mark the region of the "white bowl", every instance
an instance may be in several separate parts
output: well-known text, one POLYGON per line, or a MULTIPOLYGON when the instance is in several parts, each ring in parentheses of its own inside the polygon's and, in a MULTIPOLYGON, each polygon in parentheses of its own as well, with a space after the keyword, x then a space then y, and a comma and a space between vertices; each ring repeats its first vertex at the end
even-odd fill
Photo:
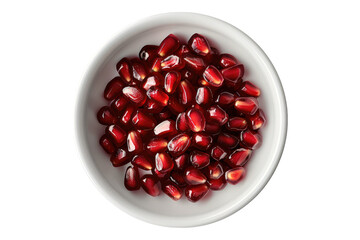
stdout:
POLYGON ((83 155, 83 160, 90 176, 101 191, 106 196, 118 207, 129 214, 150 223, 166 226, 185 227, 207 224, 221 219, 239 210, 252 200, 263 188, 271 177, 280 159, 285 143, 287 128, 287 113, 285 97, 279 78, 272 64, 260 47, 244 33, 230 24, 215 18, 203 15, 191 13, 166 13, 147 18, 123 32, 108 44, 104 48, 95 59, 84 78, 77 109, 77 129, 79 145, 83 155), (96 115, 99 108, 107 103, 102 97, 104 88, 109 80, 118 74, 115 69, 116 63, 124 56, 136 56, 141 48, 147 44, 158 44, 170 33, 180 36, 183 40, 187 39, 194 33, 200 33, 207 37, 211 43, 223 53, 231 53, 245 65, 246 71, 244 79, 250 80, 260 87, 262 94, 259 99, 260 105, 267 117, 267 125, 262 129, 263 141, 262 146, 256 150, 247 166, 247 175, 241 182, 234 186, 228 184, 223 191, 212 191, 203 199, 195 203, 190 202, 184 197, 179 201, 174 201, 164 194, 154 198, 146 194, 142 191, 130 192, 126 190, 123 183, 125 167, 115 168, 109 163, 109 156, 105 154, 98 141, 105 128, 97 122, 96 115))

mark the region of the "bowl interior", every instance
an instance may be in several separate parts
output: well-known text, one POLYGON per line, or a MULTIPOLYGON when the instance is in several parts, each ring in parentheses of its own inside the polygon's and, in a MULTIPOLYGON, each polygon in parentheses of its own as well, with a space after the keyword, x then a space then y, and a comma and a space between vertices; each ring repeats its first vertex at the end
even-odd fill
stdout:
POLYGON ((275 71, 265 55, 257 45, 242 32, 228 24, 216 19, 196 14, 164 14, 146 20, 122 34, 109 44, 100 54, 91 67, 85 78, 78 111, 79 117, 79 135, 82 149, 85 156, 85 164, 95 182, 112 201, 125 211, 141 219, 157 224, 171 226, 190 226, 202 224, 217 220, 234 212, 248 203, 263 188, 275 169, 283 148, 286 129, 286 110, 281 86, 275 71), (194 33, 200 33, 207 37, 212 45, 219 49, 221 53, 231 53, 245 65, 246 71, 244 79, 252 81, 262 89, 262 95, 259 99, 260 105, 264 111, 267 118, 267 125, 262 129, 263 143, 260 149, 256 150, 247 166, 247 175, 240 183, 234 186, 228 184, 223 191, 212 191, 202 200, 196 203, 191 203, 184 197, 179 201, 175 202, 164 194, 154 198, 146 194, 142 191, 132 192, 127 191, 123 185, 124 173, 126 167, 114 168, 109 161, 109 157, 100 147, 98 141, 105 128, 96 121, 97 110, 108 103, 103 99, 103 91, 108 81, 117 75, 115 65, 121 58, 129 56, 137 56, 140 49, 147 44, 153 44, 158 45, 169 33, 173 33, 186 41, 194 33))

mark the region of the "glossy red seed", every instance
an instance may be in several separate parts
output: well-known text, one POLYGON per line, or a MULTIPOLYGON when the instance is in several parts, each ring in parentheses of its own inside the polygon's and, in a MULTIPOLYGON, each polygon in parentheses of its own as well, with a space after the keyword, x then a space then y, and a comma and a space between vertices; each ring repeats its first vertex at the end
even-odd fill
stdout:
POLYGON ((187 185, 187 181, 186 183, 183 173, 178 171, 172 171, 170 177, 171 181, 172 181, 178 185, 180 187, 185 187, 187 185))
POLYGON ((169 142, 167 146, 169 152, 172 156, 176 157, 182 155, 189 147, 191 143, 191 141, 190 136, 184 133, 181 133, 172 138, 169 142))
POLYGON ((125 110, 122 116, 120 121, 125 125, 127 125, 131 120, 133 115, 136 110, 136 107, 132 105, 128 105, 125 109, 125 110))
POLYGON ((252 97, 240 97, 235 100, 235 104, 234 106, 236 110, 243 113, 253 115, 258 109, 258 103, 256 99, 252 97))
POLYGON ((226 125, 227 129, 229 129, 231 131, 239 131, 243 130, 247 128, 247 122, 245 118, 239 117, 231 117, 226 125))
POLYGON ((223 132, 219 134, 217 141, 218 144, 226 148, 232 149, 236 147, 239 143, 239 139, 236 137, 232 135, 223 132))
POLYGON ((169 100, 169 96, 163 91, 158 87, 151 87, 146 93, 149 98, 154 100, 158 102, 161 106, 165 106, 167 105, 169 100))
POLYGON ((199 132, 204 130, 205 129, 206 121, 204 116, 202 112, 199 110, 195 108, 191 108, 186 114, 187 120, 188 125, 190 129, 194 132, 199 132))
POLYGON ((162 186, 162 191, 171 198, 176 201, 180 199, 182 196, 182 192, 180 188, 174 183, 170 181, 166 181, 162 186))
POLYGON ((236 149, 233 153, 231 153, 229 157, 226 161, 231 167, 237 167, 245 165, 251 156, 252 152, 252 150, 243 148, 238 148, 240 149, 236 149))
POLYGON ((229 117, 225 110, 221 108, 221 107, 217 105, 213 105, 207 110, 208 114, 208 118, 222 126, 222 125, 226 124, 229 118, 229 117))
POLYGON ((195 101, 195 91, 193 86, 189 81, 185 80, 183 81, 181 81, 179 87, 178 86, 178 91, 180 102, 181 103, 187 106, 191 104, 195 101))
POLYGON ((203 57, 206 63, 212 65, 218 65, 219 59, 219 53, 218 49, 211 47, 210 53, 203 57))
POLYGON ((159 87, 161 86, 163 82, 163 78, 161 74, 157 73, 152 73, 152 74, 145 78, 145 79, 142 83, 142 88, 146 91, 152 87, 159 87))
POLYGON ((180 70, 184 68, 185 64, 183 60, 179 57, 175 55, 171 55, 162 60, 160 66, 161 66, 161 70, 166 71, 176 70, 180 70))
POLYGON ((155 157, 155 164, 156 168, 159 172, 164 173, 170 172, 173 168, 174 166, 174 162, 170 155, 164 152, 160 153, 157 153, 155 157))
POLYGON ((248 81, 246 81, 242 83, 238 91, 239 91, 240 94, 244 94, 249 96, 258 97, 261 95, 261 92, 259 88, 252 83, 248 81))
POLYGON ((201 35, 196 33, 191 36, 188 42, 188 46, 190 46, 193 51, 198 54, 202 56, 204 56, 210 53, 210 46, 207 40, 204 36, 201 35))
POLYGON ((154 197, 159 195, 160 193, 160 189, 158 181, 153 175, 145 175, 140 179, 141 185, 145 192, 154 197))
POLYGON ((138 129, 145 130, 149 130, 154 128, 156 124, 156 122, 154 118, 149 115, 145 114, 143 111, 139 110, 138 110, 133 117, 132 120, 133 125, 138 129))
POLYGON ((209 187, 211 190, 215 190, 215 191, 224 189, 226 185, 226 182, 225 175, 223 175, 218 179, 209 179, 208 182, 209 187))
POLYGON ((123 96, 120 96, 115 99, 115 100, 110 103, 111 108, 118 114, 122 112, 122 110, 126 107, 128 103, 128 99, 127 98, 123 96))
POLYGON ((209 189, 209 187, 205 184, 202 184, 193 186, 190 185, 185 188, 185 195, 189 201, 194 202, 196 202, 205 196, 209 189))
POLYGON ((117 125, 110 125, 105 129, 105 133, 109 136, 114 144, 119 147, 123 145, 125 143, 126 137, 126 133, 122 128, 117 125))
POLYGON ((133 153, 131 152, 136 153, 143 150, 143 144, 142 139, 140 135, 137 131, 130 131, 128 134, 127 138, 127 142, 128 152, 133 153))
POLYGON ((150 99, 148 98, 145 103, 143 107, 147 113, 159 113, 164 109, 164 105, 163 107, 159 102, 152 99, 150 99))
POLYGON ((104 106, 99 110, 97 114, 97 118, 98 122, 104 125, 108 125, 115 124, 117 122, 117 118, 110 108, 106 106, 104 106))
POLYGON ((237 90, 240 88, 242 82, 242 78, 239 78, 235 80, 234 81, 226 79, 224 79, 224 83, 226 87, 230 89, 237 90))
POLYGON ((127 190, 128 189, 130 191, 138 190, 140 187, 140 177, 138 169, 135 167, 133 167, 129 166, 126 170, 125 175, 124 184, 127 190))
POLYGON ((185 105, 181 104, 177 98, 178 97, 172 96, 171 96, 168 102, 168 109, 174 114, 178 114, 185 111, 185 105))
POLYGON ((219 57, 219 63, 222 68, 227 68, 232 66, 237 65, 238 62, 237 61, 235 57, 229 54, 221 54, 219 57))
POLYGON ((184 154, 174 159, 175 167, 176 168, 180 170, 182 170, 187 166, 188 162, 188 155, 186 154, 184 154))
POLYGON ((201 106, 207 106, 212 102, 213 98, 212 92, 209 87, 199 87, 197 90, 196 99, 196 103, 200 105, 201 106))
POLYGON ((219 93, 215 102, 220 106, 222 107, 226 107, 234 103, 235 99, 235 95, 229 92, 223 92, 219 93))
POLYGON ((176 125, 175 121, 170 119, 171 120, 165 120, 159 123, 154 129, 154 134, 157 136, 167 136, 175 134, 177 132, 176 129, 176 125))
POLYGON ((128 153, 123 149, 119 148, 111 155, 110 160, 111 162, 114 167, 119 167, 124 165, 130 162, 131 159, 128 153))
POLYGON ((115 146, 114 145, 108 136, 104 135, 100 138, 99 142, 102 147, 108 154, 112 154, 115 150, 115 146))
POLYGON ((179 72, 175 71, 170 71, 165 75, 164 84, 164 88, 166 93, 170 94, 174 93, 177 88, 179 84, 181 79, 181 75, 179 72))
POLYGON ((205 132, 216 135, 217 134, 220 132, 221 128, 221 126, 217 123, 215 123, 207 122, 205 126, 205 132))
POLYGON ((243 77, 244 73, 244 67, 242 64, 238 64, 240 65, 237 65, 222 69, 221 72, 222 76, 223 74, 224 79, 232 82, 236 81, 241 78, 243 77))
POLYGON ((146 68, 145 67, 143 63, 138 59, 134 59, 131 61, 132 67, 133 78, 137 80, 138 81, 143 81, 145 78, 147 74, 146 68))
POLYGON ((186 54, 190 52, 190 50, 186 44, 183 44, 183 46, 182 44, 176 52, 175 55, 180 56, 178 57, 182 57, 185 53, 186 54))
POLYGON ((258 130, 259 129, 263 126, 265 125, 266 121, 265 115, 261 109, 259 109, 256 113, 248 118, 251 124, 251 128, 254 130, 258 130))
POLYGON ((151 171, 154 176, 158 179, 162 181, 163 181, 169 178, 170 174, 170 172, 164 173, 159 172, 156 168, 153 168, 151 171))
POLYGON ((245 174, 245 169, 242 167, 238 167, 236 168, 231 169, 227 171, 226 170, 225 177, 227 181, 227 182, 234 185, 241 181, 245 174))
POLYGON ((194 185, 201 184, 205 183, 207 179, 206 180, 206 176, 198 169, 192 166, 186 168, 184 172, 184 176, 185 180, 188 184, 194 185))
POLYGON ((157 54, 158 46, 152 45, 146 45, 140 50, 139 54, 139 58, 144 61, 147 62, 151 61, 156 55, 157 54))
POLYGON ((178 49, 180 44, 179 41, 179 39, 175 36, 176 35, 170 34, 163 40, 159 46, 158 51, 158 55, 162 57, 166 56, 172 53, 178 49))
POLYGON ((147 148, 150 152, 155 153, 162 152, 166 150, 168 143, 166 139, 160 138, 154 138, 148 141, 147 148))
POLYGON ((248 148, 255 149, 259 148, 261 144, 261 136, 257 133, 247 130, 242 132, 241 131, 240 137, 241 143, 248 147, 248 148))
POLYGON ((212 87, 208 82, 203 79, 205 78, 200 77, 197 82, 198 82, 198 85, 201 86, 205 86, 212 87))
POLYGON ((130 62, 129 59, 125 58, 123 58, 117 63, 116 67, 117 71, 122 78, 123 79, 128 83, 130 83, 132 79, 132 67, 130 62))
MULTIPOLYGON (((171 117, 172 115, 172 114, 169 110, 165 110, 161 112, 157 115, 157 116, 159 120, 165 120, 171 117)), ((170 104, 170 99, 169 102, 170 104)))
POLYGON ((183 57, 183 59, 187 68, 197 73, 198 74, 200 74, 205 70, 206 66, 205 62, 204 61, 201 57, 196 56, 190 53, 189 54, 185 54, 183 57))
POLYGON ((135 155, 131 161, 131 163, 135 166, 145 170, 149 170, 153 169, 153 164, 149 157, 147 155, 143 154, 138 154, 140 155, 135 155))
POLYGON ((208 179, 218 179, 222 176, 223 176, 224 171, 222 165, 218 162, 213 162, 203 170, 205 170, 205 173, 208 179))
POLYGON ((128 86, 124 88, 123 87, 122 91, 125 97, 127 97, 127 98, 138 106, 142 106, 145 102, 146 100, 146 96, 143 90, 135 86, 128 86))
POLYGON ((211 85, 215 87, 220 87, 223 83, 224 79, 222 75, 216 67, 212 65, 209 65, 205 70, 202 75, 205 81, 209 83, 211 85))
POLYGON ((107 100, 113 100, 117 95, 121 93, 122 89, 124 86, 123 82, 121 78, 122 77, 114 77, 106 86, 104 92, 104 98, 107 100))
POLYGON ((209 149, 213 141, 212 137, 209 134, 202 132, 198 133, 193 134, 192 138, 193 142, 193 146, 201 150, 205 150, 209 149))
POLYGON ((219 161, 225 159, 227 155, 227 153, 221 146, 217 145, 215 145, 211 150, 211 157, 217 161, 219 161))
POLYGON ((185 132, 190 130, 190 129, 187 123, 186 114, 184 111, 183 113, 181 113, 177 116, 176 123, 176 129, 181 132, 185 132))
POLYGON ((154 60, 152 62, 151 67, 151 71, 157 73, 155 72, 159 72, 161 69, 161 61, 164 59, 160 58, 154 58, 154 60))
POLYGON ((198 151, 192 151, 190 155, 190 161, 193 166, 199 169, 201 169, 209 165, 210 163, 210 155, 204 152, 198 151))

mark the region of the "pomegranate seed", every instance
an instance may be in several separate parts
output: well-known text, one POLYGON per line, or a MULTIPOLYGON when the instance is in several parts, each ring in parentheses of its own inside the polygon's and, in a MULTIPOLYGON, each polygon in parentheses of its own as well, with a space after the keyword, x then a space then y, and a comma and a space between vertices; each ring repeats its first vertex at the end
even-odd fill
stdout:
POLYGON ((178 114, 185 111, 185 106, 179 102, 177 98, 175 96, 171 96, 168 102, 168 107, 170 111, 174 114, 178 114))
POLYGON ((224 149, 217 145, 215 146, 211 149, 211 157, 217 161, 219 161, 225 159, 227 155, 227 153, 224 149))
POLYGON ((228 183, 235 185, 236 184, 243 178, 245 173, 245 169, 242 167, 239 167, 228 170, 225 174, 225 177, 228 183))
POLYGON ((184 133, 181 133, 174 137, 170 140, 167 146, 169 153, 175 157, 182 155, 188 148, 190 145, 191 141, 190 136, 184 133))
POLYGON ((205 167, 209 165, 210 163, 210 155, 204 152, 197 151, 193 151, 190 156, 190 162, 191 162, 193 166, 200 169, 205 167))
POLYGON ((219 63, 222 68, 226 68, 231 67, 238 64, 238 63, 235 57, 229 54, 221 54, 219 57, 219 63))
POLYGON ((127 105, 128 101, 124 96, 120 96, 117 98, 113 101, 112 101, 110 105, 113 110, 117 113, 119 114, 127 105))
POLYGON ((127 140, 128 152, 132 153, 133 152, 135 153, 141 151, 143 149, 143 145, 141 137, 139 133, 135 131, 131 131, 128 133, 127 140))
POLYGON ((187 120, 188 125, 193 132, 199 132, 204 130, 205 129, 206 121, 204 116, 201 111, 195 108, 191 108, 186 114, 187 120))
POLYGON ((222 176, 223 176, 224 171, 222 165, 218 162, 213 162, 205 169, 205 173, 208 179, 218 179, 222 176))
POLYGON ((219 133, 221 129, 221 126, 219 124, 215 123, 207 122, 205 126, 205 132, 212 134, 214 134, 214 135, 219 133))
POLYGON ((251 126, 253 130, 257 130, 261 128, 266 122, 266 119, 262 110, 258 110, 254 115, 250 116, 249 115, 249 120, 251 124, 251 126))
POLYGON ((166 150, 168 143, 166 139, 158 138, 154 138, 150 140, 147 145, 147 148, 150 152, 155 153, 162 152, 166 150))
POLYGON ((109 125, 105 130, 105 132, 111 139, 115 144, 115 145, 119 147, 123 145, 125 143, 126 137, 126 133, 123 129, 116 125, 109 125))
POLYGON ((117 71, 122 78, 128 83, 130 83, 132 79, 132 68, 129 59, 125 58, 123 58, 117 63, 116 67, 117 71))
POLYGON ((183 174, 177 171, 173 171, 170 176, 170 179, 180 187, 185 187, 187 184, 187 182, 186 182, 183 174))
POLYGON ((235 100, 235 109, 243 113, 253 115, 258 109, 258 103, 256 99, 252 97, 240 97, 235 100))
POLYGON ((208 193, 209 187, 205 184, 202 184, 193 186, 190 185, 185 188, 185 195, 189 201, 196 202, 206 195, 207 191, 208 193))
POLYGON ((166 106, 168 104, 169 96, 159 88, 157 87, 151 87, 146 93, 149 98, 154 100, 158 102, 161 106, 166 106))
POLYGON ((156 168, 153 168, 151 171, 154 176, 156 176, 156 178, 162 181, 163 181, 169 178, 170 174, 170 172, 164 173, 159 172, 156 168))
POLYGON ((167 71, 176 70, 180 70, 184 68, 185 64, 182 60, 182 59, 175 55, 171 55, 162 60, 160 65, 162 70, 167 71))
POLYGON ((239 131, 243 130, 247 128, 247 122, 245 118, 239 117, 232 117, 234 118, 230 118, 226 126, 227 128, 228 129, 232 131, 239 131))
POLYGON ((226 82, 226 80, 227 80, 231 82, 237 81, 239 79, 243 77, 244 73, 244 67, 241 63, 240 65, 237 65, 222 69, 221 72, 226 82))
POLYGON ((219 51, 215 48, 211 47, 210 53, 205 56, 204 57, 205 62, 211 65, 218 65, 219 59, 219 51))
POLYGON ((184 111, 183 113, 181 113, 177 116, 176 123, 176 128, 178 131, 185 132, 189 130, 189 127, 187 123, 186 114, 184 111))
MULTIPOLYGON (((157 116, 159 120, 165 120, 171 117, 172 115, 172 114, 169 110, 165 110, 165 111, 159 113, 157 116)), ((170 105, 170 101, 169 99, 169 103, 170 105)))
POLYGON ((107 100, 113 100, 117 95, 121 93, 122 88, 124 87, 123 83, 121 79, 121 77, 114 77, 106 86, 104 92, 104 98, 107 100))
POLYGON ((239 78, 235 80, 234 81, 226 79, 224 81, 226 87, 230 89, 237 90, 240 88, 242 82, 242 78, 239 78))
POLYGON ((102 147, 108 154, 112 154, 115 150, 115 147, 111 140, 105 135, 104 135, 100 138, 99 142, 102 147))
POLYGON ((257 133, 252 132, 248 130, 241 132, 240 137, 242 143, 246 146, 252 149, 258 149, 261 144, 261 138, 259 134, 257 133))
POLYGON ((210 148, 211 145, 213 140, 211 136, 209 134, 203 133, 195 133, 192 138, 193 140, 193 145, 197 148, 202 150, 206 150, 210 148))
POLYGON ((226 184, 226 180, 224 175, 223 175, 218 179, 210 179, 208 180, 208 184, 210 189, 213 190, 217 191, 218 190, 223 190, 221 189, 225 188, 226 184))
POLYGON ((235 99, 235 95, 231 93, 227 92, 222 92, 217 96, 216 103, 222 107, 226 107, 234 103, 235 99))
POLYGON ((196 103, 200 105, 201 106, 207 106, 211 103, 213 98, 212 93, 210 89, 211 88, 205 87, 199 87, 197 91, 196 98, 196 103))
POLYGON ((174 159, 175 167, 180 170, 183 170, 188 163, 188 155, 186 154, 182 154, 184 155, 181 155, 178 157, 174 159))
POLYGON ((182 196, 182 192, 180 188, 174 183, 170 181, 164 183, 162 187, 163 192, 171 198, 176 201, 180 199, 182 196))
POLYGON ((193 107, 191 108, 194 108, 200 111, 204 117, 205 117, 207 113, 205 109, 203 109, 205 108, 197 104, 195 104, 191 106, 193 107))
POLYGON ((180 46, 178 50, 177 50, 175 55, 182 57, 183 55, 189 53, 190 51, 190 50, 187 45, 184 44, 180 46))
POLYGON ((189 53, 184 55, 183 58, 184 61, 186 66, 191 70, 192 70, 198 74, 200 74, 205 70, 206 66, 205 62, 204 61, 201 57, 198 57, 194 55, 189 53))
POLYGON ((216 105, 212 106, 208 109, 208 115, 209 119, 213 120, 214 121, 220 125, 222 126, 223 125, 227 123, 228 119, 228 115, 225 110, 223 110, 220 106, 216 105))
POLYGON ((131 61, 132 65, 133 78, 139 81, 143 81, 145 78, 147 74, 146 70, 142 62, 138 59, 134 59, 131 61))
POLYGON ((145 103, 146 99, 146 96, 143 91, 139 88, 135 86, 128 86, 124 88, 123 87, 122 91, 124 95, 125 96, 131 101, 137 105, 137 106, 141 106, 145 103))
POLYGON ((203 74, 203 79, 211 85, 215 87, 220 87, 222 84, 224 80, 224 79, 222 75, 216 67, 212 65, 209 65, 205 70, 203 74))
POLYGON ((157 153, 155 157, 155 165, 157 170, 162 173, 166 173, 171 171, 173 169, 174 165, 173 159, 170 156, 170 155, 164 152, 160 153, 157 153))
POLYGON ((245 165, 249 159, 252 153, 252 150, 243 148, 238 148, 240 149, 237 149, 232 153, 226 161, 231 167, 237 167, 245 165))
POLYGON ((184 177, 186 182, 189 184, 193 185, 202 184, 206 182, 206 176, 198 169, 192 166, 191 166, 187 168, 186 168, 184 177))
POLYGON ((142 84, 142 88, 146 91, 150 89, 152 87, 158 87, 162 85, 163 79, 162 75, 157 73, 153 73, 147 77, 143 82, 142 84))
POLYGON ((163 40, 159 46, 158 51, 158 55, 162 57, 166 56, 172 53, 178 49, 180 44, 179 40, 175 35, 171 34, 170 34, 163 40))
POLYGON ((174 93, 174 92, 178 86, 180 82, 181 78, 181 74, 179 72, 175 71, 170 71, 165 75, 164 86, 165 91, 170 94, 174 93))
POLYGON ((246 81, 242 83, 240 88, 239 91, 241 94, 245 94, 249 96, 258 97, 260 96, 261 92, 259 88, 252 83, 247 81, 246 81))
POLYGON ((135 167, 133 167, 129 166, 126 170, 125 175, 124 184, 127 190, 128 189, 130 191, 138 190, 140 187, 140 177, 138 169, 135 167))
POLYGON ((186 80, 182 81, 181 81, 178 89, 179 89, 178 91, 180 99, 180 103, 181 103, 184 105, 189 105, 193 103, 194 101, 195 96, 195 92, 194 88, 191 83, 186 80))
POLYGON ((155 58, 152 63, 151 67, 151 71, 157 73, 155 72, 159 72, 161 70, 161 66, 162 58, 155 58))
POLYGON ((231 149, 235 148, 239 143, 239 139, 236 137, 232 135, 225 133, 223 133, 223 132, 219 134, 217 141, 220 145, 225 147, 231 149))
POLYGON ((133 125, 138 129, 145 130, 153 129, 155 127, 156 123, 155 119, 154 119, 150 116, 145 114, 143 111, 140 110, 139 109, 133 117, 132 120, 133 125))
POLYGON ((131 105, 128 105, 125 110, 121 118, 121 122, 125 125, 126 125, 131 121, 133 113, 134 113, 136 109, 135 106, 131 105))
POLYGON ((149 97, 145 103, 144 108, 145 110, 146 108, 146 112, 149 113, 159 113, 163 110, 164 106, 163 106, 158 102, 152 99, 149 99, 149 97))
POLYGON ((98 122, 104 125, 108 125, 115 124, 117 122, 117 118, 114 114, 109 107, 105 106, 98 111, 97 116, 98 122))
POLYGON ((154 129, 154 134, 157 136, 166 136, 175 134, 177 132, 176 129, 176 124, 174 120, 165 120, 157 125, 154 129))
POLYGON ((141 186, 145 191, 145 192, 154 197, 159 195, 160 193, 160 188, 158 182, 158 181, 154 176, 150 175, 145 175, 140 179, 141 185, 141 186))
POLYGON ((131 163, 135 166, 145 170, 151 170, 153 169, 153 165, 151 159, 150 161, 149 157, 144 154, 139 154, 141 155, 135 155, 131 161, 131 163))
POLYGON ((156 56, 158 47, 154 45, 146 45, 140 50, 139 54, 139 58, 142 60, 146 62, 150 61, 156 56))
POLYGON ((192 35, 190 39, 189 40, 188 44, 194 52, 202 56, 204 56, 210 53, 210 46, 208 42, 205 37, 201 35, 196 33, 197 34, 192 35))
POLYGON ((119 167, 124 165, 130 162, 131 158, 130 160, 129 154, 123 149, 119 148, 111 155, 110 160, 111 162, 114 167, 119 167))

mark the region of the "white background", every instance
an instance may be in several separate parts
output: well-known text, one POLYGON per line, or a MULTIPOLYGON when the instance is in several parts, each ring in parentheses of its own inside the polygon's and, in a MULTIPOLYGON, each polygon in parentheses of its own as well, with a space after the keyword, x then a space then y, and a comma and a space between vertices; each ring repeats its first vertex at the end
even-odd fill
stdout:
POLYGON ((185 1, 58 1, 0 1, 0 104, 1 108, 0 143, 0 239, 124 239, 126 234, 128 239, 201 239, 359 239, 360 191, 359 123, 360 16, 356 1, 261 1, 185 1), (75 136, 74 115, 78 92, 83 75, 92 59, 106 43, 125 28, 146 16, 170 11, 189 11, 207 14, 224 20, 238 27, 255 40, 268 55, 278 72, 283 84, 288 102, 289 126, 287 142, 283 156, 273 177, 263 191, 247 206, 228 218, 206 226, 182 229, 161 227, 142 222, 122 212, 105 199, 95 187, 83 168, 75 136))

